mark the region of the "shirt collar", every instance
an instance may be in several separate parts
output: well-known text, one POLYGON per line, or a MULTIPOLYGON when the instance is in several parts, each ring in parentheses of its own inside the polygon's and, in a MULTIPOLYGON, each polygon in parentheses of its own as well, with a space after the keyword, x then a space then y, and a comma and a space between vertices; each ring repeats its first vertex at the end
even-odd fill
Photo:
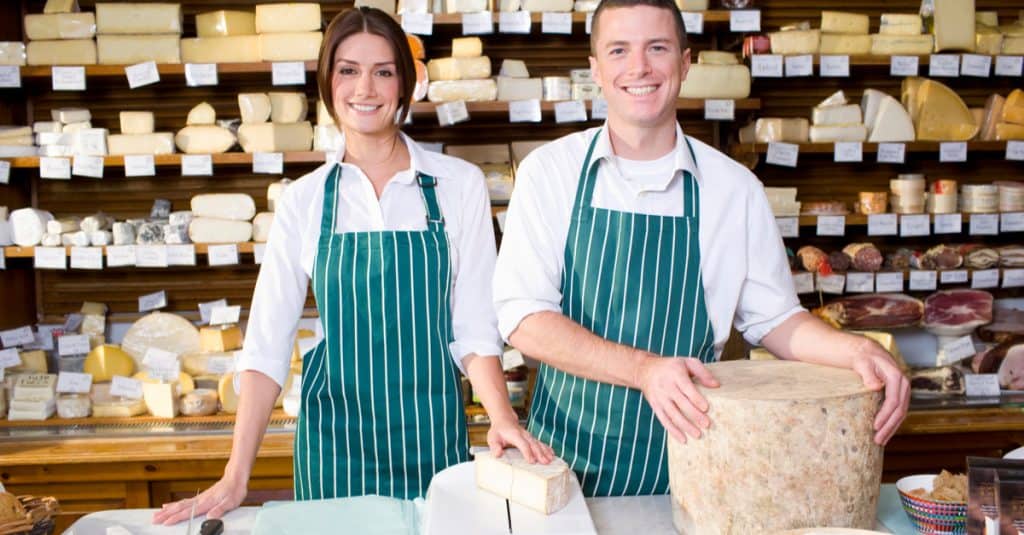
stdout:
MULTIPOLYGON (((675 157, 673 177, 668 177, 669 181, 680 171, 686 171, 693 175, 700 185, 701 179, 697 165, 686 142, 686 138, 681 127, 677 121, 675 136, 675 146, 673 150, 675 157)), ((607 119, 599 132, 591 159, 591 166, 614 155, 610 139, 607 119)))
MULTIPOLYGON (((419 144, 403 132, 399 131, 400 138, 407 148, 410 155, 410 166, 411 172, 408 170, 398 173, 392 180, 400 184, 410 184, 414 183, 417 171, 437 178, 441 174, 438 169, 434 166, 430 158, 425 154, 426 150, 422 148, 419 144)), ((335 156, 337 162, 344 167, 356 167, 351 164, 343 162, 345 153, 346 145, 344 133, 341 132, 339 146, 335 156)))

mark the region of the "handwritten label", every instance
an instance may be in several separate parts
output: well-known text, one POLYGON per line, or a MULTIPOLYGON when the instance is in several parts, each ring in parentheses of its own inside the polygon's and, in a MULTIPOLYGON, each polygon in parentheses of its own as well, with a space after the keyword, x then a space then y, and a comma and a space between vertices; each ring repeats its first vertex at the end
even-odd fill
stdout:
POLYGON ((940 162, 967 162, 967 142, 942 142, 940 145, 940 162))
POLYGON ((532 21, 529 12, 525 11, 517 11, 513 12, 499 12, 499 32, 503 33, 526 34, 530 33, 532 21))
POLYGON ((874 285, 875 281, 874 273, 851 272, 847 274, 846 287, 847 291, 853 293, 869 293, 875 291, 874 285))
POLYGON ((951 364, 972 356, 976 353, 973 341, 971 336, 967 335, 956 339, 941 347, 945 358, 945 363, 951 364))
POLYGON ((208 324, 210 321, 211 314, 214 309, 227 307, 228 303, 226 299, 220 299, 215 301, 200 303, 198 306, 201 318, 201 323, 208 324))
POLYGON ((999 214, 971 214, 969 233, 972 235, 997 235, 999 227, 999 214))
POLYGON ((145 353, 143 359, 143 364, 150 376, 157 380, 166 381, 172 381, 178 379, 180 372, 180 364, 177 354, 154 347, 149 347, 145 353))
POLYGON ((902 272, 881 272, 876 274, 876 292, 902 292, 904 288, 904 276, 902 272))
POLYGON ((79 355, 84 355, 89 353, 91 349, 88 335, 74 335, 66 334, 57 338, 58 353, 60 356, 79 355))
POLYGON ((766 163, 788 167, 796 167, 799 154, 799 145, 795 144, 779 142, 771 142, 768 147, 766 159, 766 163))
POLYGON ((2 342, 3 346, 8 348, 21 345, 34 343, 35 339, 31 326, 24 326, 19 328, 4 331, 0 331, 0 342, 2 342))
POLYGON ((813 75, 813 56, 809 55, 798 55, 794 56, 785 56, 785 77, 807 77, 813 75))
POLYGON ((542 33, 551 34, 557 34, 572 35, 572 13, 548 12, 542 13, 542 33))
POLYGON ((890 60, 890 75, 898 77, 913 76, 917 76, 919 71, 919 58, 916 56, 892 56, 890 60))
POLYGON ((904 164, 905 162, 906 145, 903 143, 879 143, 877 150, 877 161, 880 163, 887 163, 904 164))
POLYGON ((20 88, 21 84, 20 67, 15 65, 5 65, 0 67, 0 88, 20 88))
POLYGON ((799 237, 799 217, 776 217, 776 221, 781 237, 786 238, 794 238, 799 237))
POLYGON ((1024 72, 1024 57, 1020 56, 1005 56, 1001 55, 996 57, 995 68, 995 74, 999 76, 1020 77, 1024 72))
POLYGON ((1008 212, 1000 214, 1000 228, 1001 232, 1020 232, 1024 231, 1024 212, 1008 212))
POLYGON ((818 289, 824 293, 837 294, 842 294, 844 291, 846 279, 844 275, 833 274, 828 276, 818 276, 818 289))
POLYGON ((210 325, 223 325, 236 324, 239 322, 240 314, 240 306, 238 305, 213 308, 211 312, 210 319, 210 325))
POLYGON ((972 275, 971 287, 976 289, 995 288, 999 288, 999 277, 1000 273, 998 269, 987 269, 985 270, 978 270, 973 272, 972 275))
POLYGON ((304 85, 306 81, 305 63, 300 61, 298 62, 274 62, 272 65, 272 85, 276 86, 297 85, 304 85))
POLYGON ((408 33, 420 35, 432 35, 433 31, 433 13, 424 13, 408 12, 403 14, 401 24, 403 29, 408 33))
POLYGON ((164 268, 168 267, 167 248, 165 245, 137 245, 135 250, 136 262, 135 266, 145 268, 164 268))
POLYGON ((542 118, 540 99, 529 99, 527 100, 511 101, 508 103, 509 109, 509 119, 511 123, 522 122, 540 122, 542 118))
POLYGON ((235 265, 239 263, 239 256, 237 244, 222 244, 220 245, 212 245, 208 246, 208 259, 209 265, 214 266, 235 265))
POLYGON ((583 122, 587 120, 586 109, 584 102, 580 101, 563 101, 555 103, 554 107, 556 123, 583 122))
POLYGON ((964 76, 981 77, 990 77, 992 62, 992 57, 988 55, 968 54, 963 54, 961 60, 961 66, 960 71, 964 76))
POLYGON ((209 154, 184 154, 181 158, 181 172, 182 176, 213 176, 213 167, 212 156, 209 154))
POLYGON ((0 351, 0 370, 5 368, 22 366, 21 360, 17 349, 11 348, 0 351))
POLYGON ((155 176, 155 165, 154 156, 150 154, 143 155, 124 155, 124 161, 125 177, 138 177, 155 176))
POLYGON ((1003 272, 1003 280, 1002 287, 1007 288, 1024 287, 1024 269, 1017 268, 1013 269, 1005 269, 1003 272))
POLYGON ((257 243, 253 245, 254 263, 258 265, 262 264, 266 249, 266 244, 262 243, 257 243))
POLYGON ((934 224, 934 234, 958 234, 962 232, 962 214, 957 213, 953 214, 936 214, 934 224))
POLYGON ((70 255, 70 265, 72 269, 103 270, 103 247, 72 247, 70 255))
POLYGON ((842 163, 863 162, 863 143, 859 142, 834 142, 834 161, 842 163))
POLYGON ((760 10, 734 10, 730 12, 730 31, 739 33, 746 32, 761 32, 761 14, 760 10))
POLYGON ((94 178, 103 178, 104 174, 104 158, 101 156, 75 156, 73 160, 72 175, 94 178))
POLYGON ((261 152, 257 152, 253 154, 253 173, 262 174, 282 174, 284 165, 284 157, 283 153, 275 152, 271 153, 261 152))
POLYGON ((65 372, 59 372, 56 388, 58 393, 70 393, 87 394, 91 392, 92 379, 92 375, 87 373, 65 372))
POLYGON ((814 290, 814 278, 812 273, 807 272, 793 273, 793 280, 796 293, 801 294, 812 293, 814 290))
POLYGON ((467 13, 461 14, 462 30, 463 35, 474 35, 493 34, 494 28, 492 13, 488 11, 483 12, 467 13))
POLYGON ((0 160, 0 184, 8 184, 10 179, 11 162, 8 160, 0 160))
POLYGON ((34 248, 34 267, 38 269, 55 269, 62 270, 67 269, 67 253, 65 247, 44 247, 38 246, 34 248))
POLYGON ((469 115, 465 101, 461 101, 448 102, 440 104, 435 108, 440 126, 448 126, 467 121, 469 120, 469 115))
POLYGON ((965 270, 947 270, 940 272, 940 282, 943 284, 960 284, 968 282, 968 272, 965 270))
POLYGON ((936 77, 958 77, 960 74, 960 60, 958 56, 954 54, 933 54, 930 56, 929 69, 929 76, 936 77))
POLYGON ((707 120, 725 120, 730 121, 735 119, 735 101, 730 99, 708 99, 704 101, 704 118, 707 120))
POLYGON ((58 157, 41 157, 39 160, 39 167, 40 177, 46 179, 62 179, 67 180, 71 178, 71 159, 58 157))
POLYGON ((817 235, 822 236, 845 236, 845 224, 846 218, 844 215, 828 216, 822 215, 817 217, 817 235))
POLYGON ((893 236, 898 234, 898 216, 895 214, 872 214, 868 215, 868 236, 893 236))
POLYGON ((131 245, 123 246, 106 246, 107 262, 108 267, 115 267, 134 266, 136 262, 135 246, 131 245))
POLYGON ((964 374, 965 384, 964 382, 966 397, 998 397, 1001 395, 1000 384, 998 378, 998 374, 964 374))
POLYGON ((783 77, 783 56, 770 54, 756 54, 751 57, 751 70, 752 77, 779 78, 783 77))
POLYGON ((930 217, 926 214, 914 214, 912 215, 903 215, 900 219, 900 236, 905 237, 928 236, 930 233, 930 217))
POLYGON ((1008 141, 1006 146, 1005 159, 1013 161, 1024 161, 1024 141, 1008 141))
POLYGON ((820 58, 820 73, 822 77, 850 77, 850 72, 849 55, 822 55, 820 58))
POLYGON ((140 87, 157 83, 161 80, 159 74, 155 61, 148 61, 141 63, 125 67, 125 72, 128 80, 129 88, 134 89, 140 87))
POLYGON ((122 376, 115 375, 112 378, 110 389, 109 391, 112 396, 131 399, 142 399, 142 383, 138 380, 122 376))
POLYGON ((194 244, 179 244, 177 245, 169 245, 166 247, 167 255, 167 262, 168 266, 196 266, 196 253, 194 244))
POLYGON ((607 101, 603 98, 596 98, 591 101, 591 119, 596 120, 607 119, 607 101))
POLYGON ((935 290, 937 287, 937 275, 936 271, 912 270, 910 273, 909 289, 912 291, 924 291, 935 290))
POLYGON ((681 13, 687 34, 704 34, 704 17, 702 12, 682 11, 681 13))
POLYGON ((81 66, 54 66, 51 71, 52 81, 52 89, 55 91, 84 91, 86 88, 85 68, 81 66))
POLYGON ((202 64, 190 63, 185 64, 185 72, 186 84, 190 87, 211 86, 215 86, 219 83, 217 67, 216 63, 204 63, 202 64))
POLYGON ((139 310, 141 312, 146 312, 163 308, 167 306, 166 292, 162 290, 154 293, 141 296, 138 298, 139 310))

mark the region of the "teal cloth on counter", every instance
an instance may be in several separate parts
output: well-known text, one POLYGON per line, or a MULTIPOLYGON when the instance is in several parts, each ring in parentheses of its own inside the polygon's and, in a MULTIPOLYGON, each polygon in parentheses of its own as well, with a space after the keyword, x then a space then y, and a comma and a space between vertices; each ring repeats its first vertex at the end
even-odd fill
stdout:
POLYGON ((897 535, 916 535, 916 530, 902 507, 898 492, 895 484, 882 484, 881 489, 877 515, 879 519, 885 527, 897 535))
POLYGON ((303 535, 347 533, 357 533, 361 535, 417 535, 419 531, 416 506, 413 501, 372 495, 368 496, 289 502, 267 502, 257 514, 252 535, 303 535))

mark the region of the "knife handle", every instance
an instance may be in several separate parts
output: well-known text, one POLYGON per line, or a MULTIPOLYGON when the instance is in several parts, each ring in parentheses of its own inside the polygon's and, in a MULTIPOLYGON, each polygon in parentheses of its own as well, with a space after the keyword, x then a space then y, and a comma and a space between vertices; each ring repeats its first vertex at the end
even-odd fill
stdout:
POLYGON ((199 535, 221 535, 224 530, 223 522, 219 519, 209 519, 204 521, 200 527, 199 535))

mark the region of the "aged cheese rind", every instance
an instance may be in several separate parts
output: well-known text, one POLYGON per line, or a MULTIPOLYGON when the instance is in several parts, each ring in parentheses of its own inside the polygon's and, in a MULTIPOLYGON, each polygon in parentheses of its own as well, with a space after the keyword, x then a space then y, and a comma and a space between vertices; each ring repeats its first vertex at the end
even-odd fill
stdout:
POLYGON ((193 243, 203 244, 232 243, 238 243, 250 241, 252 237, 252 224, 246 221, 237 221, 200 217, 193 220, 189 226, 189 236, 193 243))
POLYGON ((130 65, 150 61, 175 64, 181 62, 180 49, 180 38, 176 35, 97 35, 98 63, 105 65, 130 65))
POLYGON ((751 83, 751 76, 749 68, 744 65, 727 65, 699 64, 690 66, 686 79, 680 86, 679 98, 710 99, 741 99, 746 98, 750 95, 751 83))
POLYGON ((255 14, 251 12, 230 10, 220 10, 212 12, 201 13, 196 15, 196 32, 199 37, 221 37, 256 34, 255 23, 255 14))
POLYGON ((320 30, 321 26, 321 12, 319 3, 278 3, 276 4, 258 4, 255 8, 255 31, 260 34, 273 33, 287 33, 320 30))
POLYGON ((28 65, 49 65, 58 66, 93 65, 97 63, 97 50, 95 41, 91 39, 82 39, 80 40, 55 40, 31 41, 26 45, 27 59, 28 65))
POLYGON ((493 456, 490 451, 477 452, 474 463, 477 487, 537 511, 545 515, 554 513, 566 506, 572 496, 572 480, 574 476, 563 459, 555 458, 549 465, 527 463, 521 452, 513 448, 505 449, 501 458, 493 456))
POLYGON ((25 36, 30 40, 56 40, 79 39, 90 39, 96 35, 96 22, 94 14, 90 12, 83 12, 79 13, 41 14, 30 14, 25 16, 24 21, 25 36))
POLYGON ((179 355, 199 352, 199 333, 195 326, 183 317, 168 313, 154 312, 139 319, 129 328, 124 337, 121 344, 122 349, 135 359, 137 368, 141 368, 142 361, 147 350, 151 348, 159 349, 179 355))
POLYGON ((261 61, 259 36, 254 35, 241 35, 225 37, 205 37, 181 39, 180 45, 182 63, 241 63, 261 61))
POLYGON ((245 152, 272 152, 307 151, 311 148, 313 133, 311 124, 307 121, 283 124, 271 123, 243 124, 239 127, 238 134, 239 143, 245 152))
POLYGON ((263 34, 259 35, 260 56, 262 61, 312 61, 318 58, 323 35, 318 32, 283 33, 263 34))
POLYGON ((171 34, 180 35, 182 31, 182 17, 181 4, 175 3, 108 3, 102 2, 96 4, 97 33, 101 35, 110 34, 171 34))
POLYGON ((882 448, 874 443, 873 419, 882 395, 864 388, 862 380, 852 371, 789 361, 730 361, 708 365, 722 386, 715 389, 700 388, 709 403, 708 417, 712 423, 700 439, 681 444, 669 436, 668 451, 670 482, 676 527, 683 533, 709 535, 768 533, 803 526, 840 526, 869 529, 875 526, 882 465, 882 448))

